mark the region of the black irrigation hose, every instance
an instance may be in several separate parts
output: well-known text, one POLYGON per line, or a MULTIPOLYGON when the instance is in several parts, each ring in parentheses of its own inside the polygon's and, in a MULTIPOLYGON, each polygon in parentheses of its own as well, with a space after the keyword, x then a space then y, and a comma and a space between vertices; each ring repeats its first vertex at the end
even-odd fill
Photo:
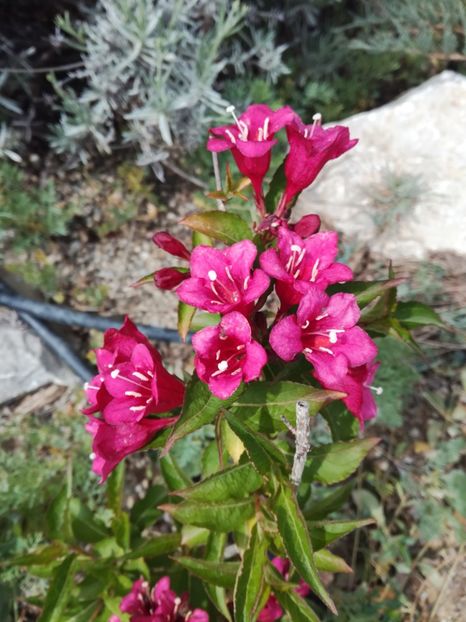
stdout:
MULTIPOLYGON (((10 288, 0 282, 0 304, 13 309, 17 311, 23 321, 29 325, 55 354, 59 356, 82 380, 88 380, 94 373, 91 367, 82 361, 78 356, 66 343, 38 319, 71 326, 75 326, 103 331, 113 327, 117 328, 121 326, 123 320, 118 318, 103 317, 96 314, 77 311, 67 307, 31 300, 11 292, 10 288)), ((181 342, 178 332, 174 330, 139 324, 138 329, 150 339, 167 342, 181 342)), ((186 342, 190 341, 189 335, 186 342)))

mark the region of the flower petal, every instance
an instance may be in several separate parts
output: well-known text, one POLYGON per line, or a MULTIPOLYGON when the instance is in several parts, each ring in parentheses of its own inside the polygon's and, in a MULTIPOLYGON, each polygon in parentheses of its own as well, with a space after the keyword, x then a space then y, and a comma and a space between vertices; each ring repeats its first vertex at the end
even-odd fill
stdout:
POLYGON ((288 316, 279 321, 271 330, 269 342, 272 348, 279 357, 286 361, 290 361, 294 359, 296 355, 302 351, 303 347, 301 339, 301 330, 297 324, 295 316, 288 316))

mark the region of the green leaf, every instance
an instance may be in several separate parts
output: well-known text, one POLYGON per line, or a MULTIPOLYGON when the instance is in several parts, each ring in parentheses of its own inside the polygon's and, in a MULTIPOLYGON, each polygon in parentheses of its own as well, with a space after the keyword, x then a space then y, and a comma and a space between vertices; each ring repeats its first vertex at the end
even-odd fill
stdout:
POLYGON ((242 218, 235 214, 229 212, 213 211, 195 213, 184 218, 180 223, 196 231, 204 234, 212 238, 228 244, 239 242, 246 239, 252 239, 253 235, 250 227, 242 218))
POLYGON ((115 535, 116 540, 119 546, 121 546, 124 550, 128 550, 130 547, 130 525, 129 514, 125 512, 121 512, 117 515, 116 515, 112 521, 112 529, 115 535))
POLYGON ((161 473, 170 491, 174 491, 185 488, 192 485, 192 483, 190 479, 184 472, 171 454, 167 453, 159 461, 161 473))
POLYGON ((265 197, 266 212, 272 215, 278 205, 279 198, 283 192, 286 185, 286 179, 284 169, 284 163, 282 163, 276 170, 269 185, 269 189, 265 197))
POLYGON ((168 512, 178 521, 182 523, 202 527, 216 531, 226 532, 231 531, 243 526, 245 521, 251 518, 254 514, 255 509, 253 500, 248 499, 229 502, 221 502, 213 503, 189 501, 184 501, 179 504, 167 504, 160 506, 161 509, 168 512))
POLYGON ((258 470, 262 475, 269 476, 272 472, 274 463, 282 464, 283 466, 287 465, 285 456, 282 453, 267 437, 258 432, 255 432, 247 425, 231 414, 227 413, 226 418, 229 425, 242 442, 250 459, 258 470))
POLYGON ((340 557, 325 549, 320 550, 315 552, 313 557, 316 566, 318 570, 334 573, 351 573, 353 572, 350 566, 340 557))
POLYGON ((343 521, 331 521, 311 522, 309 525, 310 534, 314 550, 321 549, 338 539, 350 533, 356 529, 369 525, 374 524, 374 519, 361 519, 363 520, 343 521))
POLYGON ((81 500, 77 498, 72 498, 69 503, 71 518, 72 529, 76 539, 79 541, 87 543, 96 543, 109 537, 110 533, 102 521, 98 520, 87 506, 85 506, 81 500))
POLYGON ((123 556, 123 559, 130 560, 139 558, 150 559, 172 553, 178 549, 181 543, 181 533, 168 533, 148 539, 128 553, 123 556))
POLYGON ((73 539, 73 534, 71 522, 69 486, 65 485, 54 500, 51 505, 47 513, 47 518, 49 530, 49 535, 51 539, 59 539, 66 542, 71 542, 73 539))
POLYGON ((180 301, 178 303, 178 314, 177 329, 183 342, 185 342, 188 334, 190 330, 193 319, 197 309, 197 308, 180 301))
POLYGON ((88 622, 91 620, 95 620, 98 613, 102 607, 100 602, 93 602, 87 606, 83 603, 79 608, 76 613, 70 617, 66 617, 66 619, 62 622, 88 622))
POLYGON ((340 509, 340 508, 348 498, 354 486, 354 481, 350 481, 334 489, 327 495, 321 499, 314 501, 312 497, 308 507, 303 513, 307 520, 319 520, 323 519, 330 514, 340 509))
POLYGON ((234 499, 239 499, 247 496, 261 487, 263 481, 251 463, 246 463, 241 465, 231 467, 217 473, 209 477, 189 488, 178 491, 176 494, 183 497, 191 500, 208 501, 222 501, 234 499))
POLYGON ((108 507, 117 515, 122 511, 122 507, 124 491, 125 469, 125 465, 122 461, 111 473, 107 481, 107 486, 106 490, 108 507))
POLYGON ((278 491, 274 506, 279 531, 289 558, 302 578, 313 590, 316 594, 329 608, 336 615, 336 608, 320 579, 314 560, 311 539, 304 518, 298 505, 294 494, 289 485, 283 482, 279 484, 278 491))
POLYGON ((21 555, 5 560, 5 565, 12 566, 24 566, 47 565, 64 556, 68 551, 66 544, 60 541, 57 541, 50 544, 41 546, 29 553, 21 555))
POLYGON ((265 570, 267 559, 267 541, 262 536, 256 523, 253 528, 246 550, 244 552, 239 571, 237 577, 234 592, 234 602, 235 622, 254 622, 257 618, 260 612, 260 607, 265 586, 265 570))
POLYGON ((325 484, 332 484, 337 483, 347 478, 354 472, 365 457, 380 440, 377 438, 366 438, 359 440, 357 439, 345 442, 341 442, 314 447, 308 454, 308 460, 305 467, 302 480, 304 482, 318 481, 325 484))
POLYGON ((347 410, 343 403, 339 402, 333 402, 324 408, 322 414, 330 428, 332 436, 333 442, 350 440, 354 438, 358 435, 360 428, 358 420, 347 410))
POLYGON ((224 562, 207 560, 184 556, 173 558, 176 562, 196 576, 207 582, 216 586, 227 588, 233 588, 239 567, 239 562, 224 562))
POLYGON ((274 594, 282 607, 289 615, 289 619, 295 622, 320 622, 318 617, 305 600, 294 591, 289 591, 287 592, 275 592, 274 594))
POLYGON ((72 590, 74 573, 74 568, 76 557, 73 553, 67 557, 55 570, 53 574, 53 578, 46 596, 43 610, 38 622, 63 622, 63 614, 72 590))
POLYGON ((231 413, 238 416, 242 421, 246 421, 249 426, 262 432, 269 433, 286 430, 286 426, 280 417, 285 416, 295 426, 296 412, 296 402, 303 399, 310 404, 310 415, 316 415, 323 406, 331 400, 338 399, 345 395, 334 391, 327 391, 304 384, 288 381, 281 382, 260 382, 252 383, 246 387, 244 391, 230 409, 231 413))
POLYGON ((165 487, 161 485, 155 485, 148 488, 143 498, 136 501, 130 512, 131 522, 133 526, 137 527, 138 532, 141 532, 146 527, 154 523, 161 514, 161 512, 155 507, 167 500, 167 491, 165 487))
POLYGON ((390 278, 387 280, 371 281, 367 282, 363 281, 352 281, 347 283, 334 285, 328 288, 329 294, 332 294, 338 292, 345 292, 354 294, 361 309, 365 307, 371 302, 380 296, 384 294, 389 290, 393 290, 399 285, 404 282, 405 279, 401 278, 390 278))
MULTIPOLYGON (((206 545, 206 552, 205 557, 207 561, 223 561, 225 546, 227 542, 227 534, 218 532, 211 532, 206 545)), ((232 622, 232 620, 228 605, 225 589, 221 587, 208 583, 204 585, 207 594, 218 611, 230 622, 232 622)))
POLYGON ((221 400, 212 395, 207 385, 200 380, 195 374, 188 385, 181 415, 174 427, 172 432, 165 446, 163 453, 164 454, 180 439, 187 435, 212 422, 221 409, 232 403, 238 396, 237 392, 227 400, 221 400))
POLYGON ((445 328, 445 324, 439 315, 431 308, 427 305, 416 301, 398 302, 395 312, 395 317, 405 328, 414 329, 426 325, 433 325, 441 328, 445 328))

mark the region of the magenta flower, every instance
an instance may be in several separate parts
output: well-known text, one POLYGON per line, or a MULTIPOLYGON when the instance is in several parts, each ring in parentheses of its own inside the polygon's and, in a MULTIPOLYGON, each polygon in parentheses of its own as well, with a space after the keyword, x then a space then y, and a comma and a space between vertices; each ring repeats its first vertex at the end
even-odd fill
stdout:
POLYGON ((189 261, 191 252, 184 246, 184 244, 169 233, 165 231, 160 231, 155 234, 152 238, 154 244, 166 252, 172 255, 189 261))
POLYGON ((263 271, 259 269, 251 271, 257 254, 257 248, 250 240, 244 240, 222 250, 206 246, 199 246, 194 249, 191 256, 190 269, 191 276, 180 285, 177 291, 177 295, 183 302, 210 312, 225 313, 234 310, 240 310, 246 313, 252 308, 253 304, 265 291, 269 284, 269 279, 263 271))
MULTIPOLYGON (((284 612, 281 606, 275 596, 271 594, 266 604, 257 618, 258 622, 274 622, 282 617, 284 612)), ((275 557, 271 562, 284 578, 288 581, 290 577, 290 564, 289 560, 279 557, 275 557)), ((299 583, 295 590, 298 594, 304 598, 310 593, 311 589, 304 581, 300 579, 299 583)))
POLYGON ((127 456, 141 449, 160 431, 176 422, 177 417, 159 418, 146 418, 138 422, 110 425, 105 420, 90 416, 85 428, 93 436, 92 449, 92 471, 101 477, 101 484, 105 481, 112 470, 127 456))
POLYGON ((317 287, 313 287, 302 299, 298 307, 296 315, 290 315, 280 320, 272 329, 270 336, 270 343, 274 351, 285 361, 291 361, 298 353, 303 352, 306 359, 317 368, 322 365, 320 374, 325 375, 325 370, 331 368, 338 355, 343 354, 351 367, 355 367, 366 364, 377 355, 377 347, 366 332, 356 325, 360 317, 360 313, 355 297, 351 294, 339 293, 330 297, 317 287))
POLYGON ((323 290, 330 284, 352 280, 352 270, 344 264, 334 262, 338 252, 338 237, 336 232, 317 233, 305 239, 284 227, 279 227, 277 249, 268 249, 260 256, 260 265, 267 274, 276 279, 276 292, 281 302, 281 308, 282 312, 300 301, 301 297, 309 290, 317 286, 323 290))
POLYGON ((378 395, 382 393, 382 389, 371 385, 380 363, 373 361, 354 367, 349 366, 347 358, 341 354, 336 356, 331 365, 323 363, 315 367, 313 375, 326 389, 341 391, 348 395, 342 400, 348 409, 360 422, 361 428, 365 427, 363 423, 377 416, 377 405, 374 398, 374 393, 378 395))
POLYGON ((97 364, 99 372, 85 387, 88 400, 91 405, 82 412, 88 415, 101 412, 105 421, 111 425, 127 424, 138 422, 148 415, 163 413, 181 405, 184 397, 184 385, 180 380, 166 371, 162 364, 160 355, 144 335, 140 332, 127 316, 121 329, 110 329, 105 332, 103 348, 96 350, 97 364))
POLYGON ((238 119, 234 114, 234 108, 230 108, 235 120, 234 124, 209 129, 212 136, 208 139, 207 147, 209 151, 218 152, 230 150, 242 175, 250 179, 254 190, 257 206, 261 214, 265 216, 265 208, 262 187, 263 179, 269 168, 271 159, 271 150, 277 141, 273 138, 275 133, 291 122, 295 115, 294 111, 288 106, 273 112, 268 106, 261 104, 252 104, 238 119))
POLYGON ((277 216, 282 216, 292 200, 296 195, 311 184, 323 167, 329 160, 337 158, 357 144, 358 139, 350 139, 349 128, 342 126, 336 126, 326 129, 320 127, 320 115, 315 115, 315 122, 311 125, 305 125, 297 115, 286 126, 289 145, 289 152, 285 160, 285 168, 286 186, 277 211, 277 216))
POLYGON ((137 580, 133 585, 131 592, 123 598, 120 607, 122 612, 130 614, 130 622, 209 622, 209 617, 206 611, 199 609, 190 610, 188 602, 188 594, 186 593, 179 597, 171 589, 169 576, 164 576, 157 582, 151 591, 148 583, 142 579, 137 580))
POLYGON ((267 360, 266 352, 260 344, 252 339, 251 328, 246 318, 240 313, 235 311, 227 314, 221 320, 218 326, 205 328, 196 333, 191 340, 196 354, 194 363, 199 378, 208 385, 213 395, 221 399, 226 399, 231 396, 243 381, 247 383, 258 378, 267 360))

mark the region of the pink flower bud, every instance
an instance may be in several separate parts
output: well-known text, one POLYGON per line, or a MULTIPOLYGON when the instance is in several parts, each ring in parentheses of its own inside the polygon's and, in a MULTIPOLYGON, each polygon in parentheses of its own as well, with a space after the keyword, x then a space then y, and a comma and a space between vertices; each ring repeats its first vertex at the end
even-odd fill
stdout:
POLYGON ((154 283, 159 289, 166 290, 171 290, 175 288, 183 281, 189 277, 189 272, 182 272, 175 268, 171 267, 167 267, 159 270, 154 273, 154 283))
POLYGON ((298 235, 304 239, 319 231, 318 230, 320 229, 321 221, 320 217, 316 214, 308 214, 303 217, 296 223, 289 227, 298 235))
POLYGON ((190 253, 183 243, 178 240, 173 236, 169 233, 165 231, 155 233, 152 239, 154 244, 166 252, 172 255, 189 261, 190 257, 190 253))

